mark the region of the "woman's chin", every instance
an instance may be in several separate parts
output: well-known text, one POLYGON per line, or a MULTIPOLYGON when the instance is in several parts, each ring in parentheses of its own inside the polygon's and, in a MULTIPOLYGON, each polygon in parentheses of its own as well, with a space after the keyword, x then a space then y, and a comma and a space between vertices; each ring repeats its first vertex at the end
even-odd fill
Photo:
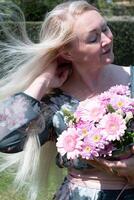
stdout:
POLYGON ((110 64, 113 63, 114 59, 114 55, 110 55, 112 56, 106 58, 106 64, 110 64))
POLYGON ((104 55, 103 56, 103 60, 105 65, 113 63, 114 59, 114 55, 113 52, 109 52, 111 53, 108 53, 104 55))

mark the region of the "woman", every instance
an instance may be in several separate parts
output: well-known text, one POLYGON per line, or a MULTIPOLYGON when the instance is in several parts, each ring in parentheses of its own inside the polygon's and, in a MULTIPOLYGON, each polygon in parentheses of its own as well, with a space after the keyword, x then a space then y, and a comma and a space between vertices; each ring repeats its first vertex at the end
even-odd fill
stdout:
MULTIPOLYGON (((11 159, 10 165, 16 162, 20 162, 20 168, 16 179, 23 185, 27 176, 31 175, 33 182, 33 186, 30 195, 31 200, 36 199, 36 194, 35 189, 37 185, 37 173, 40 155, 43 154, 43 159, 49 159, 45 153, 41 151, 40 145, 46 146, 46 141, 52 141, 56 142, 57 137, 67 128, 62 111, 62 106, 67 106, 70 110, 75 111, 80 101, 93 98, 97 95, 115 85, 119 84, 128 85, 130 80, 129 70, 124 67, 118 66, 111 64, 114 60, 113 49, 113 36, 106 22, 97 9, 89 4, 85 1, 75 1, 61 4, 49 13, 43 24, 40 37, 40 42, 36 44, 31 43, 28 39, 26 43, 21 43, 21 47, 16 44, 16 46, 7 45, 6 48, 12 55, 17 52, 24 61, 16 63, 11 73, 10 73, 0 81, 0 90, 1 98, 8 97, 7 99, 1 102, 1 132, 0 151, 7 153, 13 153, 22 151, 23 153, 15 154, 15 160, 11 159)), ((106 200, 125 199, 130 200, 134 199, 134 184, 127 184, 127 180, 133 179, 134 176, 131 164, 134 164, 133 158, 128 159, 118 163, 104 160, 92 161, 86 161, 81 159, 67 160, 66 156, 61 157, 58 153, 56 157, 56 162, 59 167, 68 167, 68 175, 54 198, 57 200, 84 200, 88 199, 95 200, 106 200), (126 189, 122 191, 125 185, 126 189)), ((44 169, 43 173, 47 172, 44 169)))

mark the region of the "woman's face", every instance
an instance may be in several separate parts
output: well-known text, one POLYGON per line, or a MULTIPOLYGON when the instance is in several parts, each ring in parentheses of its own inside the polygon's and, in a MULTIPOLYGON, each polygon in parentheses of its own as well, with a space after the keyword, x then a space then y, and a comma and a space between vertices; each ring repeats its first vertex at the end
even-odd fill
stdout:
POLYGON ((83 67, 83 69, 87 68, 93 70, 95 70, 103 66, 112 62, 113 62, 114 57, 113 52, 113 36, 106 22, 102 16, 96 11, 92 10, 94 11, 88 11, 81 15, 77 17, 74 23, 74 28, 73 30, 76 36, 75 40, 72 43, 71 48, 69 53, 74 65, 74 67, 79 68, 83 67))

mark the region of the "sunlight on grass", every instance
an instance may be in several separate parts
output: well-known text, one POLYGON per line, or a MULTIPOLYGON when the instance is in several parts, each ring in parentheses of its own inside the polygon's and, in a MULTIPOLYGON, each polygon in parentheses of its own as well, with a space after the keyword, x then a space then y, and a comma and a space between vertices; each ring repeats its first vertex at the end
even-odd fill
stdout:
MULTIPOLYGON (((12 169, 8 170, 5 170, 7 171, 0 173, 0 200, 26 200, 26 194, 21 191, 20 191, 16 193, 15 189, 13 187, 13 174, 14 170, 12 169)), ((46 196, 44 193, 39 195, 38 200, 52 200, 52 198, 56 190, 55 184, 56 186, 56 180, 51 180, 50 183, 50 185, 48 189, 48 193, 46 196)), ((66 174, 65 172, 64 174, 66 174)))
MULTIPOLYGON (((20 191, 16 193, 15 189, 13 189, 12 185, 13 179, 12 175, 8 172, 3 172, 5 173, 0 174, 0 200, 26 200, 26 198, 25 194, 22 194, 24 193, 20 191)), ((51 200, 53 195, 54 195, 55 189, 55 188, 54 184, 51 184, 50 188, 49 188, 47 197, 45 197, 45 200, 51 200)), ((38 200, 44 200, 44 198, 42 194, 40 194, 38 200)))

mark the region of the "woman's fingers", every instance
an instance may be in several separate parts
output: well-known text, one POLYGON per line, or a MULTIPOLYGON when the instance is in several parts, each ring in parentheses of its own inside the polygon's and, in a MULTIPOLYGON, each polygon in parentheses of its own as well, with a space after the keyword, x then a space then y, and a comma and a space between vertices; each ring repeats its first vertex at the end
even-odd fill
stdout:
POLYGON ((68 67, 65 67, 61 69, 57 69, 57 73, 56 77, 58 81, 58 87, 59 87, 66 81, 69 74, 69 71, 68 67))
POLYGON ((96 168, 102 170, 100 171, 104 171, 110 174, 126 178, 130 184, 134 184, 134 172, 131 172, 134 170, 132 170, 134 166, 134 164, 132 164, 132 163, 134 159, 133 156, 132 158, 120 161, 111 161, 103 159, 98 158, 94 160, 88 160, 90 161, 86 160, 86 162, 87 162, 96 168))
POLYGON ((47 87, 50 88, 56 88, 61 87, 64 82, 66 81, 69 74, 69 67, 67 66, 62 67, 58 67, 56 63, 52 63, 52 65, 46 68, 44 72, 39 76, 40 79, 44 79, 45 80, 44 83, 45 85, 47 82, 47 87))
MULTIPOLYGON (((98 159, 94 158, 96 159, 92 161, 89 161, 89 165, 90 164, 95 167, 99 169, 108 172, 106 173, 114 174, 114 175, 126 178, 129 181, 127 182, 134 185, 134 157, 132 156, 133 157, 124 160, 118 161, 111 161, 104 159, 96 158, 98 159)), ((131 150, 133 151, 134 149, 131 150)), ((133 149, 134 147, 132 147, 133 149)))
POLYGON ((106 172, 110 174, 113 174, 112 168, 106 163, 104 162, 106 161, 101 161, 95 158, 94 160, 86 160, 86 162, 87 162, 94 167, 102 171, 106 172))
POLYGON ((111 168, 111 167, 116 168, 126 168, 126 164, 125 160, 119 161, 111 161, 103 159, 98 159, 98 162, 101 162, 99 163, 103 165, 111 168))
POLYGON ((120 172, 123 168, 123 172, 125 168, 126 170, 126 164, 124 162, 118 161, 110 161, 103 159, 97 159, 98 163, 101 167, 105 169, 106 172, 107 170, 107 173, 112 173, 112 174, 120 176, 121 174, 120 172))
POLYGON ((68 66, 62 67, 64 68, 59 69, 56 62, 54 62, 48 67, 37 77, 35 79, 24 92, 29 95, 36 99, 41 100, 42 98, 50 89, 55 88, 61 87, 64 82, 66 81, 69 74, 69 70, 68 66))
POLYGON ((102 171, 104 171, 104 170, 100 164, 95 160, 92 160, 82 159, 83 161, 96 168, 102 171))
POLYGON ((131 158, 119 161, 108 161, 103 159, 99 159, 100 164, 104 166, 104 168, 105 166, 107 170, 112 171, 110 172, 118 176, 125 177, 128 181, 130 184, 134 184, 134 169, 133 171, 134 165, 134 157, 131 157, 131 158))

